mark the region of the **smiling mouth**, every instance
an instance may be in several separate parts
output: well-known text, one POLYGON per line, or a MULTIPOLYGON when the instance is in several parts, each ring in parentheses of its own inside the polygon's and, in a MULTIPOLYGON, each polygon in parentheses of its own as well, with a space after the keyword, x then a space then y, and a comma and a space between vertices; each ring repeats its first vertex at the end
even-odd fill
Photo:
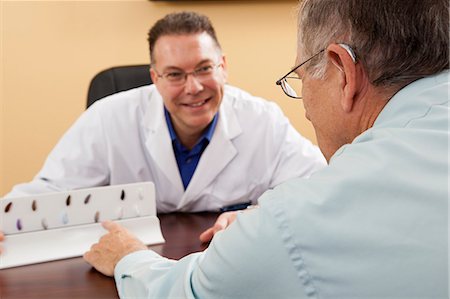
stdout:
POLYGON ((187 107, 194 108, 200 107, 204 105, 208 102, 209 102, 210 98, 207 99, 201 102, 189 104, 182 104, 182 105, 187 107))

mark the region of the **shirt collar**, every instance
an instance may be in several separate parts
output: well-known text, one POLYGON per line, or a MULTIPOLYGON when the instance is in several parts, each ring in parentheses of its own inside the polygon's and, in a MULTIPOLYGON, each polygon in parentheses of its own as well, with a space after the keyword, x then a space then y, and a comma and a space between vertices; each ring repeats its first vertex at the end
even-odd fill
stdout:
MULTIPOLYGON (((218 119, 218 112, 217 112, 214 117, 210 124, 208 126, 205 131, 199 139, 199 143, 200 142, 204 139, 205 139, 209 142, 210 142, 214 133, 215 129, 218 119)), ((170 137, 173 143, 174 140, 175 141, 181 144, 176 134, 168 111, 164 105, 164 112, 166 121, 169 131, 170 137)))

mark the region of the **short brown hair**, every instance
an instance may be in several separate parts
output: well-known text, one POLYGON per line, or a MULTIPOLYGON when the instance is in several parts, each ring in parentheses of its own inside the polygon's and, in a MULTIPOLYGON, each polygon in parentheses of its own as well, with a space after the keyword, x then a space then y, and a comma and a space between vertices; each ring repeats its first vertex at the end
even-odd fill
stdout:
POLYGON ((155 43, 161 36, 168 35, 175 35, 194 34, 206 32, 214 41, 219 49, 221 48, 214 29, 211 22, 207 16, 199 14, 195 12, 185 12, 172 13, 157 21, 149 31, 148 37, 150 56, 152 63, 154 63, 154 58, 153 54, 155 43))
MULTIPOLYGON (((358 59, 363 65, 372 84, 376 86, 398 86, 405 85, 419 78, 437 73, 449 68, 449 0, 305 0, 300 7, 299 18, 299 44, 307 55, 311 55, 321 50, 331 43, 345 43, 352 47, 358 59)), ((324 66, 325 57, 317 60, 308 66, 311 72, 319 71, 316 69, 324 66)))

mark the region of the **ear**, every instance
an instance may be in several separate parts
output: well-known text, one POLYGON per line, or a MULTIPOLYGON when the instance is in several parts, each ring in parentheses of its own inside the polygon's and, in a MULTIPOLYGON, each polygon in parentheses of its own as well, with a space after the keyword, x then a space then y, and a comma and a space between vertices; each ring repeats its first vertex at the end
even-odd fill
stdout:
POLYGON ((357 77, 356 60, 352 50, 348 46, 340 44, 330 44, 327 49, 327 54, 329 59, 338 70, 340 86, 342 95, 341 100, 341 106, 346 113, 351 112, 355 103, 357 92, 357 77))
POLYGON ((227 81, 228 77, 227 64, 227 60, 225 55, 222 55, 221 58, 222 66, 222 70, 225 84, 227 81))
POLYGON ((159 76, 158 76, 153 68, 153 67, 150 66, 149 70, 152 82, 154 83, 152 84, 156 84, 159 79, 159 76))

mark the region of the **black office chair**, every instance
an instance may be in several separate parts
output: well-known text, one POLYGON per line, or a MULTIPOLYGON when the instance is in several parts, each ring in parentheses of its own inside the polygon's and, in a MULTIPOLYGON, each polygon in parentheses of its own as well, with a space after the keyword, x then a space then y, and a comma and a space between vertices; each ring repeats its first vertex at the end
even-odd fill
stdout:
POLYGON ((131 65, 129 66, 123 66, 113 67, 102 71, 95 76, 91 81, 88 92, 87 104, 87 108, 100 98, 119 92, 146 85, 152 84, 152 83, 149 71, 149 65, 131 65))

